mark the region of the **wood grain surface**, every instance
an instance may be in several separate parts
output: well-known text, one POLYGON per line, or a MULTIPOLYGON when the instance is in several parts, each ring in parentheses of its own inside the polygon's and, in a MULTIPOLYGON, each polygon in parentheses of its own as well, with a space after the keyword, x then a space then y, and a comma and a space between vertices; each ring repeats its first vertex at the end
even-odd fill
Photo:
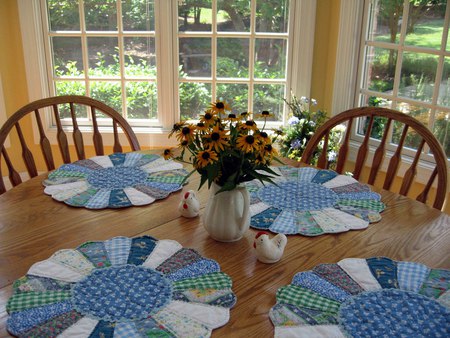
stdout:
MULTIPOLYGON (((167 198, 146 206, 121 209, 91 210, 71 207, 55 200, 43 193, 42 180, 46 179, 46 174, 35 177, 0 196, 0 337, 8 337, 6 330, 7 313, 5 309, 6 303, 11 294, 13 281, 24 275, 33 263, 46 259, 59 249, 74 248, 87 241, 102 241, 117 236, 132 236, 149 235, 161 239, 174 239, 186 247, 196 248, 203 256, 216 260, 233 281, 233 290, 237 296, 237 303, 231 311, 230 322, 223 327, 213 331, 212 337, 268 337, 273 335, 273 327, 268 316, 269 309, 275 304, 275 294, 278 288, 289 283, 296 272, 307 270, 321 263, 334 263, 344 258, 357 257, 387 256, 395 260, 403 260, 420 262, 434 268, 450 268, 450 217, 424 204, 390 192, 378 190, 386 207, 380 222, 370 225, 368 229, 311 237, 296 235, 288 236, 288 243, 281 261, 270 265, 257 262, 252 243, 257 231, 250 229, 244 238, 234 243, 221 243, 210 238, 204 229, 199 217, 191 219, 180 217, 177 208, 182 192, 174 193, 167 198)), ((197 189, 200 177, 193 175, 183 190, 197 189)), ((209 193, 205 187, 198 194, 204 208, 209 193)))

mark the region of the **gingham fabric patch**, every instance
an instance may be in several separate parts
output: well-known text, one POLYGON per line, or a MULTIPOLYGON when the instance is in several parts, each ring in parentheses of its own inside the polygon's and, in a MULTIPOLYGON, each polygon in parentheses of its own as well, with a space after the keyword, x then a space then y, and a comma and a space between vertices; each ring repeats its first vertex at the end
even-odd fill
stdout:
POLYGON ((414 292, 418 292, 429 274, 431 269, 424 265, 419 263, 411 262, 398 262, 397 266, 398 284, 401 289, 410 291, 414 292))

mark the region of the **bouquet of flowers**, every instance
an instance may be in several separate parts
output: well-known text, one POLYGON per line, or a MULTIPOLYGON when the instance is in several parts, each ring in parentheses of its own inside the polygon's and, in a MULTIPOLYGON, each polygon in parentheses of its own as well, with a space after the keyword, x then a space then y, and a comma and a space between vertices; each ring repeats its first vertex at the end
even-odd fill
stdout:
MULTIPOLYGON (((275 136, 274 140, 279 144, 281 155, 295 160, 299 161, 308 142, 317 129, 326 121, 327 115, 325 111, 321 110, 313 110, 312 107, 317 105, 316 100, 303 97, 299 99, 293 95, 290 101, 285 100, 290 110, 290 116, 287 127, 282 127, 275 131, 275 136)), ((332 129, 330 136, 327 151, 328 160, 332 169, 337 153, 341 137, 345 129, 345 127, 332 129)), ((323 147, 319 144, 318 148, 312 159, 312 164, 316 164, 318 157, 323 147)))
POLYGON ((213 182, 221 187, 219 192, 232 190, 241 183, 255 179, 265 182, 273 183, 271 177, 278 175, 269 168, 272 160, 276 159, 277 152, 272 145, 272 140, 264 129, 267 119, 272 116, 268 111, 264 111, 254 117, 264 119, 264 125, 260 130, 249 112, 238 114, 231 113, 231 108, 225 101, 215 101, 199 118, 199 122, 195 124, 183 121, 175 124, 169 136, 175 136, 179 142, 180 155, 175 156, 173 149, 165 149, 163 154, 166 159, 173 158, 179 161, 192 164, 194 168, 191 174, 196 171, 201 175, 200 187, 207 182, 209 187, 213 182))

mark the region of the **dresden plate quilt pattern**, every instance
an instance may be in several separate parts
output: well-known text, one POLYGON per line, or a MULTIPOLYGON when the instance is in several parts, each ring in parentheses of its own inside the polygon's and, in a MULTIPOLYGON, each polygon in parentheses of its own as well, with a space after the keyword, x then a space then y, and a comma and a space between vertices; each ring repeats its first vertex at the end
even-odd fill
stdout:
POLYGON ((287 166, 271 167, 279 175, 273 178, 274 184, 263 184, 255 179, 245 184, 250 194, 250 203, 251 227, 276 233, 291 234, 299 234, 307 236, 316 236, 328 233, 337 233, 352 230, 368 228, 369 223, 378 222, 381 218, 380 212, 384 210, 385 206, 380 200, 380 194, 371 191, 368 185, 362 184, 350 176, 338 174, 331 170, 321 170, 309 167, 299 168, 287 166))
POLYGON ((181 164, 170 160, 168 161, 157 155, 132 152, 133 153, 117 153, 106 156, 98 156, 68 164, 63 165, 51 173, 43 183, 45 187, 44 192, 57 200, 76 207, 84 207, 90 209, 118 208, 151 204, 156 200, 165 198, 173 192, 180 190, 188 174, 181 164))
POLYGON ((19 337, 178 337, 209 337, 213 329, 225 325, 229 319, 229 311, 236 301, 230 277, 221 271, 218 262, 203 257, 195 250, 182 247, 178 242, 171 240, 158 240, 149 236, 132 238, 116 237, 105 241, 87 242, 74 249, 59 250, 46 260, 35 263, 24 277, 17 280, 13 286, 13 294, 6 307, 8 313, 7 328, 10 333, 19 337))
POLYGON ((448 337, 450 332, 450 270, 434 269, 419 263, 393 260, 386 257, 375 257, 367 259, 353 258, 346 258, 335 264, 319 264, 310 271, 300 272, 294 275, 291 284, 279 288, 276 295, 276 304, 270 311, 269 316, 275 327, 275 337, 440 337, 448 337))

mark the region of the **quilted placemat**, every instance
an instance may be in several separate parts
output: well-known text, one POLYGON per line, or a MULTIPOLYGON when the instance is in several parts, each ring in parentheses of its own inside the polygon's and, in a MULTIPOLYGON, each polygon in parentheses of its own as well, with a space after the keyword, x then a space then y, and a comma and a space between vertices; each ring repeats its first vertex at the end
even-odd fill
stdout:
POLYGON ((185 178, 188 174, 181 164, 171 160, 167 161, 159 155, 138 153, 117 153, 106 156, 97 156, 89 159, 77 161, 71 164, 65 164, 53 171, 43 183, 45 187, 44 192, 57 200, 76 207, 84 207, 90 209, 119 208, 151 204, 156 200, 165 198, 170 194, 181 189, 185 178))
POLYGON ((273 179, 276 184, 263 184, 255 179, 245 184, 250 194, 250 203, 251 227, 276 233, 291 234, 299 234, 307 236, 316 236, 328 233, 337 233, 351 230, 367 228, 369 224, 379 221, 381 217, 380 213, 384 210, 385 206, 380 200, 380 194, 371 191, 368 185, 362 184, 350 176, 340 175, 331 170, 321 170, 309 167, 299 168, 283 166, 271 168, 279 175, 273 179))
POLYGON ((370 259, 350 258, 342 260, 336 264, 321 264, 308 271, 300 272, 294 275, 291 284, 279 288, 276 295, 276 304, 270 311, 269 316, 275 328, 275 337, 429 337, 449 337, 450 331, 450 270, 432 269, 420 263, 397 261, 384 257, 375 257, 370 259))
POLYGON ((158 240, 149 236, 144 236, 136 238, 116 237, 105 241, 87 242, 74 249, 59 250, 46 260, 33 264, 25 276, 17 280, 13 286, 14 291, 6 306, 8 314, 7 328, 10 334, 21 337, 209 337, 213 329, 225 325, 229 320, 229 312, 236 302, 230 277, 221 271, 218 262, 203 257, 195 250, 182 247, 178 242, 171 240, 158 240))

